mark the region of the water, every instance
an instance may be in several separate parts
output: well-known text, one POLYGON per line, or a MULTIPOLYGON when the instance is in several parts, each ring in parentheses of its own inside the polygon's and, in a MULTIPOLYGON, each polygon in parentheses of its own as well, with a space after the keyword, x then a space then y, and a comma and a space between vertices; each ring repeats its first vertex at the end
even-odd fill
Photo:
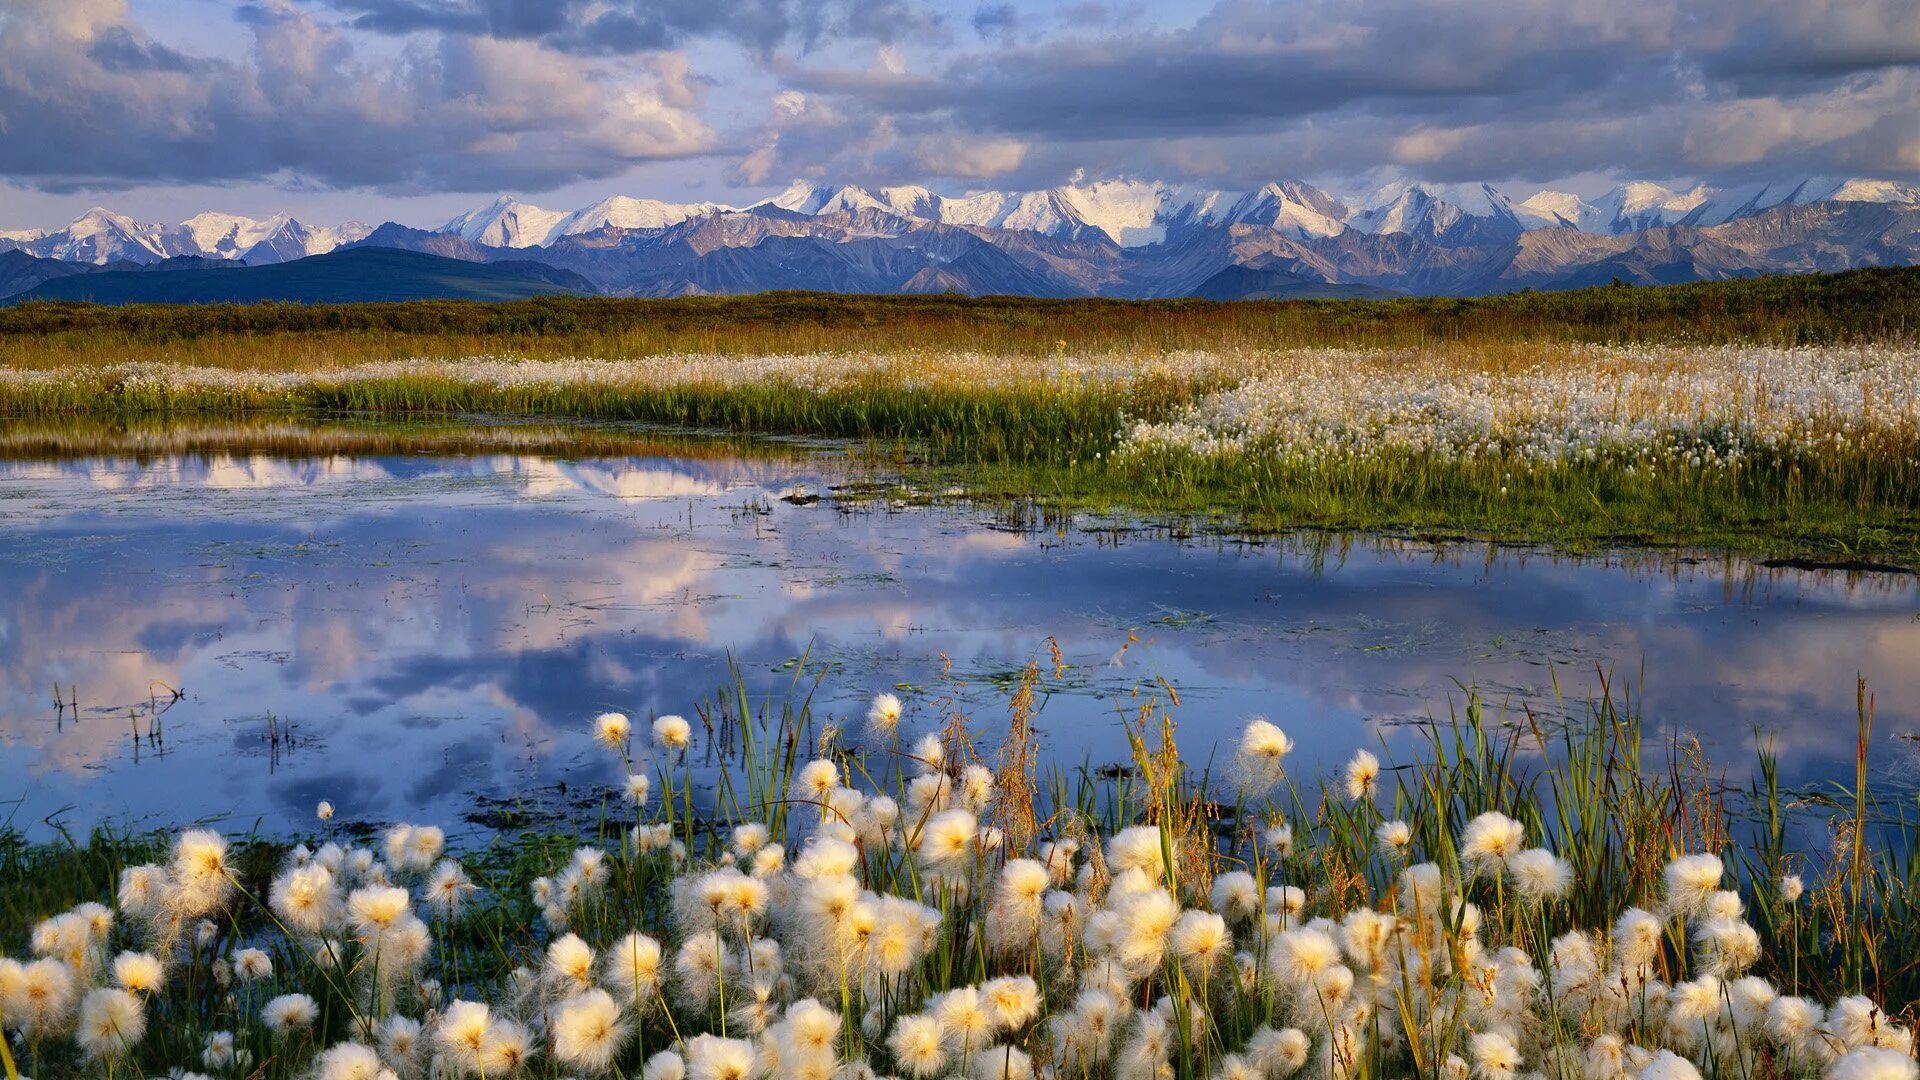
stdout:
POLYGON ((801 655, 828 667, 815 712, 858 717, 873 691, 905 685, 909 730, 934 724, 935 702, 951 696, 989 731, 1003 718, 1006 678, 1058 642, 1072 688, 1044 699, 1038 721, 1045 753, 1058 762, 1122 761, 1134 690, 1163 677, 1179 689, 1182 749, 1197 758, 1254 712, 1272 717, 1298 739, 1296 773, 1333 769, 1358 745, 1409 753, 1417 739, 1407 722, 1460 705, 1470 684, 1495 706, 1551 708, 1554 677, 1570 699, 1597 693, 1602 672, 1636 696, 1654 756, 1672 739, 1697 733, 1732 781, 1750 774, 1757 730, 1777 738, 1787 782, 1804 786, 1852 776, 1855 672, 1879 695, 1873 766, 1878 781, 1910 784, 1920 717, 1920 587, 1912 577, 1769 570, 1738 561, 1681 563, 1650 557, 1573 560, 1522 549, 1314 537, 1254 543, 1221 536, 1185 537, 1104 518, 1030 528, 963 501, 925 507, 835 499, 844 467, 831 455, 713 453, 564 460, 536 454, 290 457, 221 452, 0 462, 0 816, 31 833, 220 820, 229 828, 301 829, 322 797, 353 819, 460 822, 493 800, 587 790, 616 776, 586 733, 598 710, 689 713, 727 677, 730 655, 757 694, 790 687, 801 655))

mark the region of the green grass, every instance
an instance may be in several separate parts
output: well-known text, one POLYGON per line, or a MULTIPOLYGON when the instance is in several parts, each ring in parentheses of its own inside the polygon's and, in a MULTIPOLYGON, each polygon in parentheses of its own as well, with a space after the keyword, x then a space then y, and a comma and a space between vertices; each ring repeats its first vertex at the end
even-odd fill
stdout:
POLYGON ((1254 456, 1217 460, 1169 453, 1141 460, 1089 461, 1070 466, 1032 461, 937 469, 922 489, 958 484, 982 499, 1028 508, 1034 519, 1077 509, 1094 513, 1141 512, 1171 521, 1179 530, 1274 534, 1301 529, 1380 532, 1427 540, 1538 544, 1576 554, 1615 549, 1657 549, 1679 554, 1723 552, 1769 560, 1800 559, 1858 569, 1920 569, 1920 471, 1887 463, 1797 461, 1791 456, 1760 462, 1732 476, 1675 475, 1630 477, 1608 466, 1569 465, 1516 474, 1510 462, 1465 463, 1415 458, 1322 470, 1254 456))

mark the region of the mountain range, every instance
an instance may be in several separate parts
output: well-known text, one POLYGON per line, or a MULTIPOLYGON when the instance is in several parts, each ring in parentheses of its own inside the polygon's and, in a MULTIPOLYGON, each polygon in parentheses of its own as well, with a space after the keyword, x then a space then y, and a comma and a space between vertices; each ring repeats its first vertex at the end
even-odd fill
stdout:
MULTIPOLYGON (((1231 192, 1144 181, 1104 181, 1023 192, 986 191, 951 197, 917 186, 874 188, 796 183, 769 199, 743 207, 616 196, 574 211, 552 211, 504 196, 431 229, 353 223, 316 228, 282 214, 263 220, 205 212, 173 226, 143 223, 105 209, 92 209, 61 231, 0 231, 0 296, 25 296, 53 279, 147 267, 202 272, 238 262, 251 267, 299 261, 346 247, 398 248, 468 263, 511 263, 535 287, 647 296, 805 289, 833 291, 1004 293, 1047 296, 1361 297, 1407 293, 1461 295, 1625 281, 1655 283, 1920 262, 1920 187, 1885 180, 1831 178, 1679 191, 1645 182, 1625 183, 1594 199, 1545 190, 1517 200, 1491 185, 1394 184, 1345 199, 1300 181, 1276 181, 1253 191, 1231 192)), ((87 292, 72 282, 46 285, 41 296, 87 292)))

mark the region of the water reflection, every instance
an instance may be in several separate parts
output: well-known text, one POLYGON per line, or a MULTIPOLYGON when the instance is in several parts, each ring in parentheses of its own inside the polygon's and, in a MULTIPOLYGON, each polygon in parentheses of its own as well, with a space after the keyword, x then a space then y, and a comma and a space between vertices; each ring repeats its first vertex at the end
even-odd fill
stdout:
POLYGON ((287 828, 325 796, 353 817, 455 821, 480 796, 609 779, 608 767, 588 745, 585 719, 603 708, 686 712, 725 677, 730 652, 761 692, 785 685, 801 652, 833 666, 821 700, 828 712, 852 717, 881 686, 931 687, 950 661, 968 707, 989 722, 1001 714, 994 681, 1059 641, 1078 689, 1046 700, 1039 722, 1049 752, 1072 761, 1122 758, 1120 719, 1129 689, 1161 675, 1181 688, 1184 745, 1193 753, 1255 711, 1273 717, 1298 738, 1300 769, 1334 764, 1356 745, 1410 741, 1404 720, 1445 712, 1469 682, 1495 703, 1550 705, 1555 677, 1569 698, 1593 694, 1604 671, 1641 701, 1653 739, 1698 732, 1735 779, 1748 770, 1757 730, 1777 737, 1790 783, 1851 774, 1855 672, 1880 694, 1875 770, 1908 783, 1920 720, 1920 630, 1913 579, 1763 570, 1741 562, 1568 561, 1533 552, 1375 542, 1185 540, 1122 528, 1008 529, 975 509, 788 504, 780 496, 837 480, 827 459, 643 456, 574 461, 526 455, 285 457, 213 453, 134 460, 106 457, 0 463, 0 794, 16 825, 160 824, 202 817, 287 828))

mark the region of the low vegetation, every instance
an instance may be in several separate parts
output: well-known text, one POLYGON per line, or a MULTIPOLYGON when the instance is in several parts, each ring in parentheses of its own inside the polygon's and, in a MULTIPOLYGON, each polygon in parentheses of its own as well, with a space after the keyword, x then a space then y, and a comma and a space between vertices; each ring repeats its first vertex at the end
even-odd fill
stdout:
POLYGON ((781 1077, 1553 1078, 1914 1078, 1913 1006, 1920 997, 1920 828, 1885 816, 1865 780, 1873 704, 1861 691, 1860 776, 1853 788, 1794 809, 1764 748, 1752 788, 1726 791, 1694 745, 1646 763, 1637 719, 1605 699, 1568 717, 1490 717, 1473 698, 1400 763, 1360 751, 1335 775, 1307 782, 1288 768, 1292 739, 1266 720, 1249 721, 1234 750, 1204 763, 1181 754, 1172 687, 1143 688, 1124 721, 1131 759, 1113 770, 1043 768, 1032 721, 1058 671, 1033 663, 1013 686, 998 746, 985 746, 935 687, 910 702, 880 694, 863 720, 815 716, 805 687, 756 703, 738 682, 685 718, 591 720, 615 782, 584 832, 540 828, 462 853, 435 827, 346 828, 323 803, 311 846, 188 830, 173 838, 96 836, 88 845, 0 844, 1 991, 9 1076, 372 1080, 399 1077, 624 1077, 735 1080, 781 1077), (1831 848, 1796 849, 1788 819, 1831 835, 1831 848))
POLYGON ((1653 288, 1609 288, 1471 298, 1265 302, 1050 300, 1017 297, 869 296, 791 293, 653 300, 553 297, 512 303, 416 302, 400 304, 110 307, 71 303, 30 303, 0 310, 0 367, 60 367, 141 360, 271 371, 426 356, 497 355, 622 358, 692 354, 748 355, 855 351, 939 354, 960 351, 1045 357, 1057 351, 1151 353, 1315 347, 1423 347, 1445 342, 1556 342, 1792 345, 1891 339, 1911 341, 1920 331, 1920 268, 1888 268, 1825 275, 1781 276, 1653 288))
POLYGON ((0 313, 0 414, 18 426, 194 417, 220 428, 238 417, 348 414, 410 419, 484 414, 600 423, 573 453, 615 452, 608 422, 845 439, 922 490, 965 489, 973 498, 1172 515, 1233 529, 1362 528, 1592 548, 1640 544, 1726 550, 1863 567, 1920 565, 1920 269, 1458 300, 1244 304, 786 295, 653 301, 557 299, 505 305, 423 304, 343 307, 145 308, 27 305, 0 313))

